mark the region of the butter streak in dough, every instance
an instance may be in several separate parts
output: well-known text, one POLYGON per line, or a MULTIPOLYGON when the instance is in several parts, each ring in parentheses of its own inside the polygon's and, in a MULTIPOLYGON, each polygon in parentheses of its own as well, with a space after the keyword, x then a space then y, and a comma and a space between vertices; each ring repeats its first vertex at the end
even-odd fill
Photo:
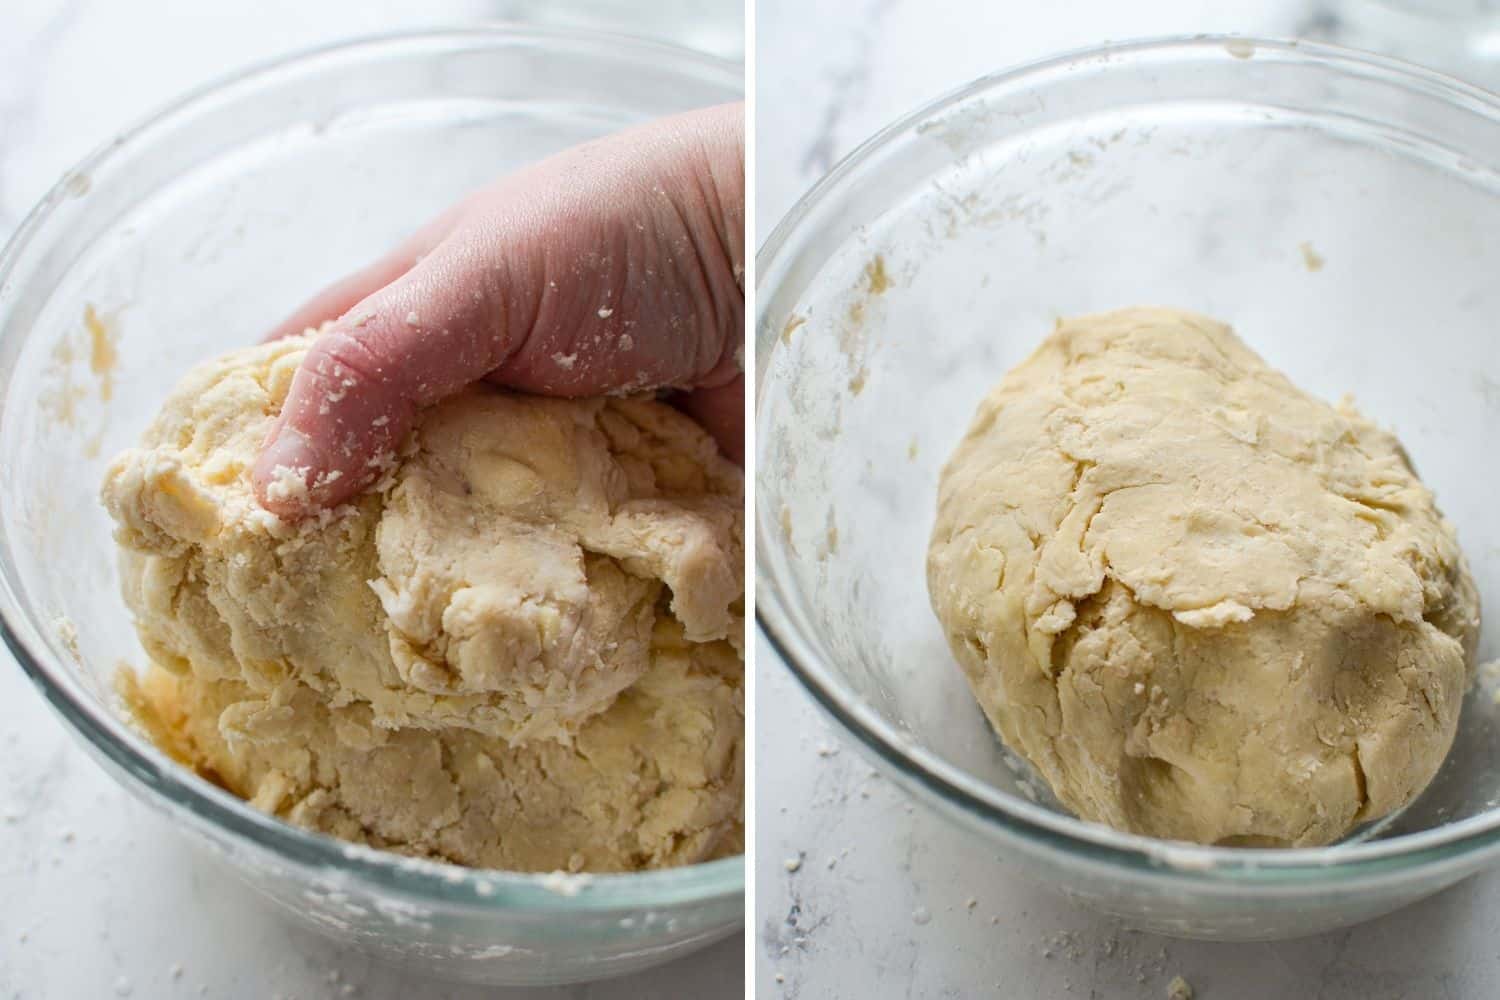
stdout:
POLYGON ((1452 743, 1480 622, 1477 594, 1453 533, 1395 439, 1346 405, 1336 409, 1296 388, 1246 347, 1228 327, 1202 316, 1162 309, 1131 309, 1066 321, 989 394, 943 473, 927 568, 931 602, 980 704, 1007 744, 1035 765, 1062 802, 1085 818, 1141 834, 1219 844, 1314 845, 1327 843, 1406 804, 1429 783, 1452 743))
POLYGON ((108 474, 102 498, 117 522, 125 594, 154 667, 140 686, 125 678, 127 694, 163 746, 263 809, 309 828, 394 850, 511 870, 626 870, 691 862, 742 850, 743 610, 742 476, 691 421, 662 404, 638 400, 546 400, 479 386, 428 411, 375 488, 343 508, 291 526, 255 503, 248 472, 310 339, 304 336, 237 352, 198 368, 174 391, 139 447, 118 457, 108 474))

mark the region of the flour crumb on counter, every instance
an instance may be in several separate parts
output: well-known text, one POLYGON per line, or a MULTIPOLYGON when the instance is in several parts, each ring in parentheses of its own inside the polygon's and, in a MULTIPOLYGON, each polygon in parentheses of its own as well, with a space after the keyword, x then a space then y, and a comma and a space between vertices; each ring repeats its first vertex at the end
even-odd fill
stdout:
POLYGON ((1178 975, 1173 978, 1167 988, 1167 1000, 1193 1000, 1195 994, 1193 988, 1182 976, 1178 975))
POLYGON ((912 922, 920 926, 928 924, 931 920, 931 912, 924 906, 917 906, 912 913, 912 922))
POLYGON ((785 870, 789 873, 796 873, 801 869, 803 862, 803 858, 800 852, 797 856, 786 859, 784 863, 785 870))
POLYGON ((1050 958, 1059 953, 1075 963, 1084 957, 1084 949, 1081 945, 1077 934, 1072 931, 1060 931, 1042 938, 1042 954, 1044 958, 1050 958))

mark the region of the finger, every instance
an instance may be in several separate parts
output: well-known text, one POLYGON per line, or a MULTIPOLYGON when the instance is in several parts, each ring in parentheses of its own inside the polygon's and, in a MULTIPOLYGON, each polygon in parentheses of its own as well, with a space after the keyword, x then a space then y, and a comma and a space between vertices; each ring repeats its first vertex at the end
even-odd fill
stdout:
POLYGON ((723 454, 737 465, 744 465, 744 376, 740 375, 725 385, 691 391, 671 398, 670 402, 692 418, 714 438, 723 454))
POLYGON ((316 341, 295 377, 285 406, 254 469, 256 491, 265 507, 285 517, 340 502, 372 480, 406 434, 417 411, 486 375, 522 390, 570 397, 658 387, 720 387, 737 377, 743 336, 743 183, 742 110, 714 109, 689 119, 668 120, 564 153, 510 178, 486 194, 436 248, 398 279, 357 304, 316 341))
POLYGON ((450 323, 422 323, 412 304, 432 305, 432 299, 410 273, 359 303, 314 342, 294 377, 288 396, 252 472, 257 495, 266 508, 283 517, 297 517, 312 509, 337 504, 368 484, 393 460, 395 449, 408 431, 417 408, 454 393, 492 368, 491 357, 475 358, 472 352, 488 347, 481 341, 459 342, 450 323))

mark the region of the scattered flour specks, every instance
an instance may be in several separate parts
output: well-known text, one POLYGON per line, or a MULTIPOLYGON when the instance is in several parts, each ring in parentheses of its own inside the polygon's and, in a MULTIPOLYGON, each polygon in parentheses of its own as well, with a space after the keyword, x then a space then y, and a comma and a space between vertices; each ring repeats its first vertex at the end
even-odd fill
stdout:
POLYGON ((549 892, 566 897, 577 897, 588 884, 592 881, 592 877, 586 873, 573 873, 557 870, 541 876, 540 885, 549 892))

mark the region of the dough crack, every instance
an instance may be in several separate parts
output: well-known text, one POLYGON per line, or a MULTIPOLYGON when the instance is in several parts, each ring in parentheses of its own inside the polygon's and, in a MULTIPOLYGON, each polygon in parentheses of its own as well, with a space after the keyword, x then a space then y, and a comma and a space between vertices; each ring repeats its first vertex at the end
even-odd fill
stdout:
POLYGON ((1354 778, 1355 788, 1355 809, 1354 814, 1356 819, 1362 816, 1369 801, 1368 788, 1368 781, 1362 759, 1359 744, 1357 740, 1351 746, 1349 756, 1354 778))

